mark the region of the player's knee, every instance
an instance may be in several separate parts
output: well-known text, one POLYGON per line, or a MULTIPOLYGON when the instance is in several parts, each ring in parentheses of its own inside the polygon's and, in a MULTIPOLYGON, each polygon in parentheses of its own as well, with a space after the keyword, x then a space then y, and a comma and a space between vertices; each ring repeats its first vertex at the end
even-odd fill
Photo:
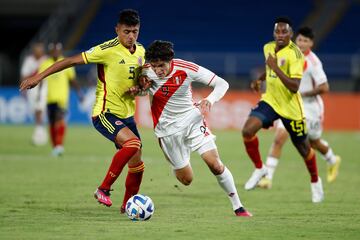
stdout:
POLYGON ((310 141, 310 143, 311 147, 316 149, 317 147, 317 143, 314 141, 310 141))
POLYGON ((311 148, 311 147, 308 141, 301 141, 299 142, 294 142, 294 144, 298 151, 301 155, 303 158, 307 157, 310 152, 311 148))
POLYGON ((248 127, 244 127, 242 130, 242 135, 244 139, 252 139, 250 138, 254 137, 255 133, 248 127))
POLYGON ((319 149, 321 145, 321 143, 319 139, 315 139, 317 140, 310 140, 310 144, 312 148, 317 149, 319 149))
POLYGON ((128 147, 132 146, 133 147, 137 147, 139 150, 141 146, 141 140, 139 138, 135 137, 133 138, 131 138, 125 141, 122 145, 122 147, 128 147))
POLYGON ((185 177, 178 178, 181 183, 186 186, 190 185, 193 179, 192 176, 183 176, 185 177))
POLYGON ((281 148, 283 145, 285 141, 281 138, 275 138, 273 145, 274 143, 274 147, 281 148))
POLYGON ((191 175, 190 173, 184 174, 178 174, 177 172, 176 176, 179 181, 184 185, 186 186, 190 185, 193 179, 192 173, 191 175))
POLYGON ((222 164, 221 163, 221 162, 216 162, 216 163, 210 166, 209 165, 211 172, 215 175, 219 175, 223 173, 224 169, 224 165, 222 164))
POLYGON ((130 139, 129 139, 122 144, 122 148, 126 148, 133 153, 134 156, 141 148, 141 142, 139 138, 132 138, 130 139))
POLYGON ((130 165, 134 165, 138 164, 142 162, 141 157, 141 149, 137 151, 130 159, 128 163, 130 165))

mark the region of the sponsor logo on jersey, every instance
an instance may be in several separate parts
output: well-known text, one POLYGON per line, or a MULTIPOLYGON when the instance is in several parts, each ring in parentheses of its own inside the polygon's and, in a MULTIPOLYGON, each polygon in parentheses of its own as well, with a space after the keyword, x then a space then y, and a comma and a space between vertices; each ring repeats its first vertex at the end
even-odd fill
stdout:
POLYGON ((123 58, 120 62, 119 60, 119 64, 125 64, 125 60, 123 58))
POLYGON ((281 58, 280 60, 279 58, 280 66, 284 66, 286 61, 284 58, 281 58))
POLYGON ((93 47, 91 48, 85 52, 89 54, 93 52, 95 48, 93 47))
POLYGON ((115 123, 115 125, 119 125, 118 126, 123 124, 123 122, 119 120, 118 119, 115 123))

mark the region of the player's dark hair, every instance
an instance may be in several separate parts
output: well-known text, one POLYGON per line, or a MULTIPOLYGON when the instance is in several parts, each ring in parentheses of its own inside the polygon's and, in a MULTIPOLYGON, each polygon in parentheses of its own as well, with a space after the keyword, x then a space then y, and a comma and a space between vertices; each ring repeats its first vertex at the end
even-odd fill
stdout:
POLYGON ((281 17, 277 17, 275 20, 274 24, 281 23, 279 22, 283 23, 287 23, 290 27, 292 27, 292 23, 290 19, 288 17, 284 16, 279 16, 281 17))
POLYGON ((164 61, 168 62, 172 60, 174 57, 173 43, 166 41, 156 40, 150 44, 146 50, 145 55, 145 60, 148 62, 160 61, 164 61))
POLYGON ((130 26, 134 26, 140 24, 140 19, 139 15, 137 11, 132 9, 123 9, 119 14, 119 18, 118 23, 120 24, 124 24, 130 26))
POLYGON ((298 35, 300 34, 312 40, 313 40, 315 36, 313 31, 312 28, 308 27, 304 26, 306 27, 302 27, 298 29, 297 34, 298 35))

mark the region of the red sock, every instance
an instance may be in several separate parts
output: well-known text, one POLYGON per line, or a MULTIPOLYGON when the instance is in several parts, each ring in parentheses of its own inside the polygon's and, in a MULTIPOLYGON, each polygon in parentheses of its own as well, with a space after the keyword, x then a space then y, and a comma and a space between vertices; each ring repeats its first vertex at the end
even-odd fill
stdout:
POLYGON ((66 127, 65 122, 63 121, 59 121, 61 122, 56 123, 56 129, 55 146, 60 145, 61 145, 62 147, 64 138, 66 127))
POLYGON ((129 166, 128 174, 126 179, 125 186, 126 188, 123 201, 122 207, 125 208, 125 205, 128 199, 139 192, 140 185, 142 181, 142 178, 144 170, 144 164, 142 161, 137 164, 132 166, 129 166))
POLYGON ((304 160, 309 173, 310 173, 311 178, 311 182, 313 183, 318 181, 318 173, 316 161, 316 155, 313 149, 311 149, 309 154, 304 160))
POLYGON ((56 144, 55 145, 56 140, 55 142, 56 133, 56 129, 54 124, 50 124, 50 130, 49 128, 50 132, 50 136, 52 145, 54 148, 56 144))
POLYGON ((123 144, 121 149, 117 151, 112 160, 112 162, 104 179, 100 187, 98 188, 106 190, 110 190, 111 186, 116 180, 122 171, 123 168, 131 158, 140 148, 141 144, 140 140, 136 138, 133 138, 128 140, 123 144))
POLYGON ((249 156, 254 164, 256 168, 262 168, 262 162, 259 150, 259 142, 257 136, 255 136, 250 139, 245 139, 244 137, 244 142, 246 150, 249 156))

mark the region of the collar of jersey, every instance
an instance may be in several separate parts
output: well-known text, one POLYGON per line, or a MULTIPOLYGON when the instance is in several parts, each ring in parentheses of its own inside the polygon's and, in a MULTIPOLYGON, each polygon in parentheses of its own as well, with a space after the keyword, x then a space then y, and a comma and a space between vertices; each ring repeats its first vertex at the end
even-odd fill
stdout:
MULTIPOLYGON (((288 44, 289 45, 287 45, 281 49, 277 52, 276 53, 277 54, 278 54, 283 50, 289 47, 291 43, 294 43, 290 40, 288 44)), ((274 41, 274 52, 275 52, 276 46, 276 41, 274 41)))
POLYGON ((128 49, 124 46, 122 44, 119 39, 119 47, 129 54, 130 55, 134 55, 137 51, 136 43, 134 44, 135 46, 135 50, 132 54, 129 50, 130 49, 128 49))
POLYGON ((170 63, 170 68, 168 74, 165 76, 168 76, 172 73, 174 66, 173 60, 171 60, 170 63))

